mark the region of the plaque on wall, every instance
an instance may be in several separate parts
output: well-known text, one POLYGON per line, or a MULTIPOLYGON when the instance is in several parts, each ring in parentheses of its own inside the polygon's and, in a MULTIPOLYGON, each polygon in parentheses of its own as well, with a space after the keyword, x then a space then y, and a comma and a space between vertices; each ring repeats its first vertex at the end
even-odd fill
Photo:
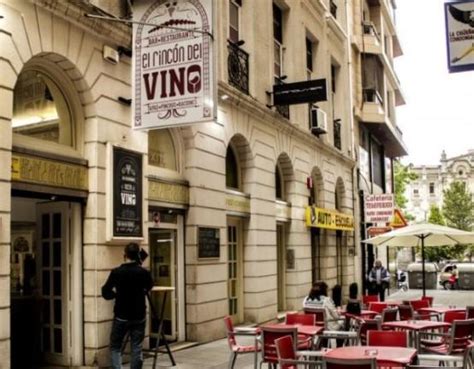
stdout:
POLYGON ((216 258, 220 257, 220 232, 219 228, 201 228, 201 226, 198 230, 198 258, 216 258))
POLYGON ((142 210, 142 155, 138 153, 120 148, 114 146, 113 151, 113 237, 143 237, 142 223, 143 219, 142 210))

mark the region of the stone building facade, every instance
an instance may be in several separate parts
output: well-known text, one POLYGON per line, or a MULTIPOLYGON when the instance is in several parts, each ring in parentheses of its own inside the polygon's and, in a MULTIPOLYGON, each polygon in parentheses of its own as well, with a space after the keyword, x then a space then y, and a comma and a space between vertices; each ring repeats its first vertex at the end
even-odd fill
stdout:
MULTIPOLYGON (((356 185, 358 192, 358 206, 363 212, 364 196, 371 194, 393 193, 393 160, 407 154, 401 131, 397 124, 395 111, 396 107, 405 103, 401 86, 394 67, 394 59, 402 55, 402 50, 397 33, 395 21, 396 0, 355 0, 350 2, 352 38, 351 47, 351 60, 354 112, 354 137, 358 160, 358 176, 356 185)), ((374 248, 370 245, 361 244, 361 269, 363 281, 375 258, 381 259, 384 264, 389 265, 387 249, 381 248, 374 248)), ((360 222, 361 239, 371 236, 366 230, 373 224, 365 223, 361 211, 360 222)))
MULTIPOLYGON (((403 155, 404 149, 390 109, 402 98, 391 65, 392 49, 379 45, 370 52, 361 48, 361 42, 372 36, 359 28, 361 14, 354 2, 331 0, 245 0, 215 1, 215 24, 214 41, 217 54, 218 117, 216 122, 163 130, 137 131, 131 128, 132 71, 130 54, 131 28, 125 24, 83 17, 87 13, 127 18, 131 11, 125 1, 0 0, 0 65, 0 243, 0 357, 3 368, 21 368, 29 364, 71 367, 108 366, 108 342, 112 318, 112 303, 102 299, 100 289, 111 269, 122 262, 123 245, 136 240, 151 254, 147 263, 158 285, 175 287, 165 311, 165 333, 171 341, 208 341, 225 336, 222 318, 230 314, 236 323, 260 323, 274 319, 278 312, 298 309, 313 280, 324 279, 330 286, 341 284, 345 294, 351 281, 361 282, 358 216, 358 160, 371 164, 361 151, 362 126, 375 136, 385 150, 376 169, 389 158, 403 155), (131 151, 143 161, 143 230, 141 238, 110 238, 114 148, 131 151), (328 116, 324 132, 311 131, 311 106, 272 107, 271 92, 274 84, 326 78, 329 98, 317 105, 328 116), (374 62, 383 72, 384 87, 366 94, 362 86, 363 50, 378 56, 374 62), (219 249, 210 258, 199 253, 200 234, 212 230, 219 249), (311 221, 312 212, 356 222, 345 229, 311 221), (374 97, 378 93, 387 98, 386 111, 374 97), (31 347, 31 356, 23 355, 31 347)), ((373 21, 394 50, 398 50, 387 1, 366 1, 373 21)), ((374 167, 371 191, 388 191, 389 186, 380 182, 374 167)), ((156 327, 152 320, 146 328, 152 344, 156 327)), ((368 158, 376 158, 370 148, 368 158)))
POLYGON ((408 201, 406 207, 408 213, 414 216, 416 222, 421 222, 428 221, 431 206, 434 205, 441 209, 443 205, 443 191, 449 188, 450 184, 454 181, 460 181, 465 183, 468 190, 474 194, 474 150, 469 150, 467 153, 460 155, 448 158, 445 152, 442 152, 439 165, 410 166, 410 170, 417 174, 418 178, 407 185, 405 195, 408 201))

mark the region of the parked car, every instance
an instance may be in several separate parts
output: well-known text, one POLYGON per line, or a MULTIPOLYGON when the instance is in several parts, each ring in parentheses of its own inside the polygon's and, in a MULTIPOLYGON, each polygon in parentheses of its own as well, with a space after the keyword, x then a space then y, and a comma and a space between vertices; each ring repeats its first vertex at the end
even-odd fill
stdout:
POLYGON ((458 288, 463 289, 474 289, 474 263, 449 263, 444 266, 441 271, 439 277, 439 284, 445 289, 452 289, 452 284, 450 281, 451 276, 452 278, 453 266, 456 265, 459 273, 458 288))

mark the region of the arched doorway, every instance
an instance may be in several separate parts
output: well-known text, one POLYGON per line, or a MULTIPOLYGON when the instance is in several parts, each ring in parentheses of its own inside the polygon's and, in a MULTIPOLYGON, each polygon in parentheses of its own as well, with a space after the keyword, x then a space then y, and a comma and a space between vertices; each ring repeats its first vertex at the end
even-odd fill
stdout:
MULTIPOLYGON (((24 65, 14 87, 11 125, 12 131, 11 235, 12 239, 10 300, 11 312, 11 352, 12 368, 33 368, 42 365, 81 365, 83 356, 82 217, 82 207, 88 194, 88 174, 87 161, 82 158, 83 126, 82 106, 73 83, 61 67, 50 59, 51 54, 34 57, 24 65)), ((58 54, 56 60, 63 60, 65 68, 73 68, 72 64, 58 54)))

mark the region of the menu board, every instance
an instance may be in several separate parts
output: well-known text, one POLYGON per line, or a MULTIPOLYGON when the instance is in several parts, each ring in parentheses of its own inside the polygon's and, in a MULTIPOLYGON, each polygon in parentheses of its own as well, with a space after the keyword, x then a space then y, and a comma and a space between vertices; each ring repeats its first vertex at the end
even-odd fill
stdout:
POLYGON ((118 237, 142 237, 143 233, 142 223, 143 219, 142 208, 142 154, 116 147, 113 150, 113 236, 118 237))
POLYGON ((216 258, 220 257, 220 232, 219 228, 201 228, 201 226, 198 230, 198 258, 216 258))

